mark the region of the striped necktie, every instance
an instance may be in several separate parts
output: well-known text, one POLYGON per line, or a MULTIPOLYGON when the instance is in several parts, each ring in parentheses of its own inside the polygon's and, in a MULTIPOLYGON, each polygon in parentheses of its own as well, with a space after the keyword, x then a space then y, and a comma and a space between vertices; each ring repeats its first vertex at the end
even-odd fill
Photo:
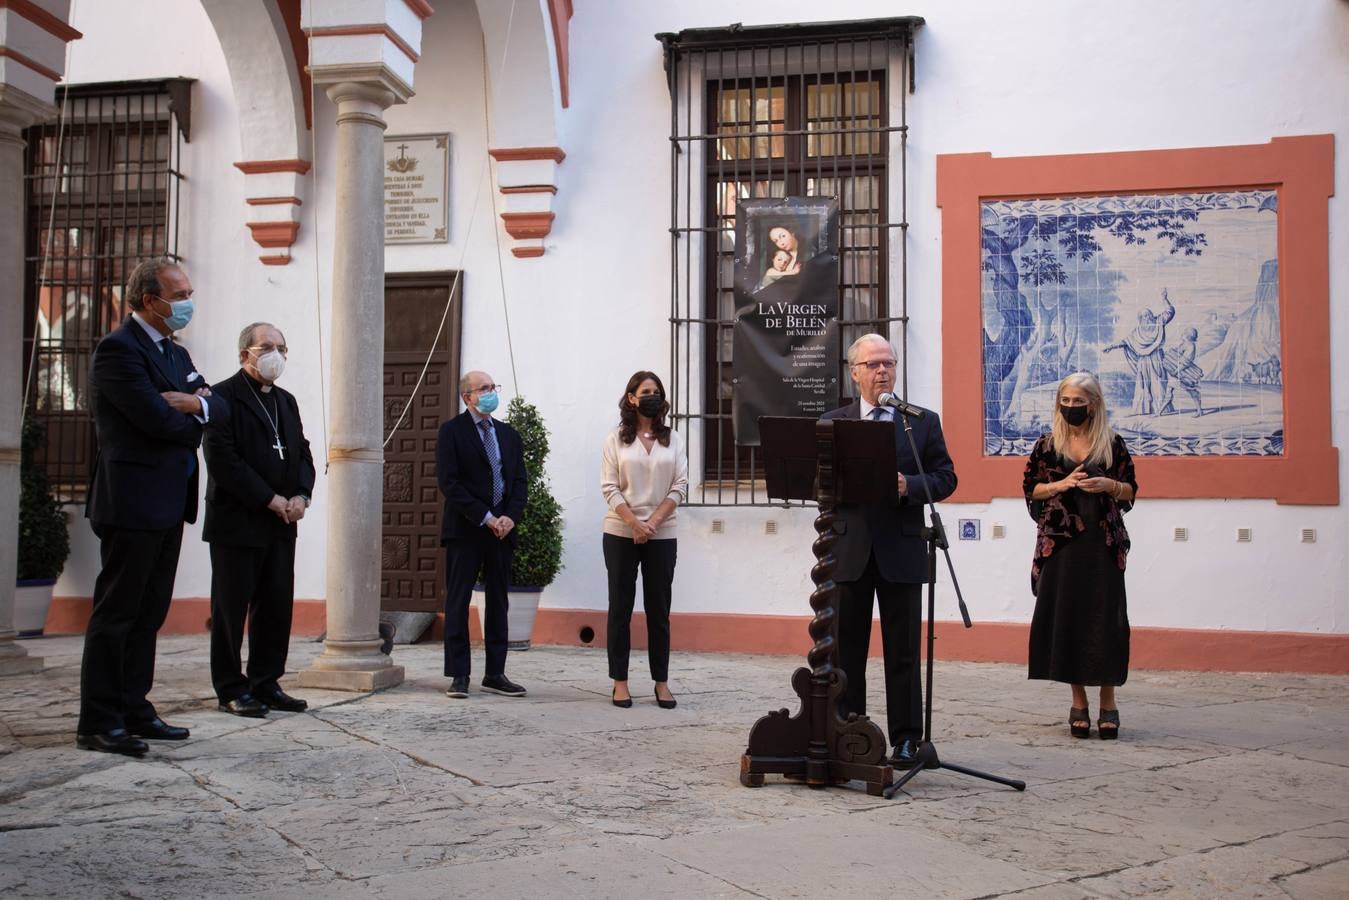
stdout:
POLYGON ((501 469, 501 460, 499 448, 494 430, 488 420, 484 419, 478 423, 481 430, 483 443, 492 469, 493 489, 493 507, 499 506, 504 495, 504 480, 501 469))

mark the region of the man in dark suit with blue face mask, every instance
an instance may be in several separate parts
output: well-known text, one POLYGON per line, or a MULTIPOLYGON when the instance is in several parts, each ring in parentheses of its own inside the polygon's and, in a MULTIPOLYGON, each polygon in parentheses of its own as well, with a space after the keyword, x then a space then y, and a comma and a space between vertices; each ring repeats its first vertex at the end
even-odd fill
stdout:
POLYGON ((922 586, 929 580, 926 543, 923 539, 923 506, 930 492, 933 501, 940 501, 954 493, 957 480, 937 415, 928 409, 909 419, 924 474, 920 474, 897 410, 879 404, 880 394, 893 392, 896 357, 888 340, 877 333, 858 337, 846 354, 859 399, 848 406, 825 413, 824 419, 867 419, 895 423, 898 506, 840 504, 836 512, 835 579, 839 585, 838 636, 840 661, 847 678, 844 712, 866 713, 866 666, 872 622, 873 594, 879 606, 882 634, 889 738, 894 749, 890 762, 897 767, 912 768, 923 726, 919 660, 922 586))
POLYGON ((186 327, 194 312, 193 289, 186 273, 173 259, 163 258, 141 261, 129 275, 124 298, 132 314, 99 342, 92 358, 89 400, 99 446, 85 512, 100 543, 101 569, 95 583, 92 614, 85 634, 77 744, 85 749, 139 756, 149 748, 140 738, 177 741, 188 737, 188 730, 165 724, 147 697, 153 681, 157 634, 167 615, 173 590, 184 522, 195 522, 198 502, 198 447, 212 417, 224 413, 224 403, 214 398, 187 351, 172 340, 173 333, 186 327))
POLYGON ((507 646, 507 587, 516 539, 515 526, 524 511, 527 497, 527 481, 521 437, 511 426, 492 418, 499 401, 498 388, 487 373, 473 370, 462 377, 458 388, 467 410, 442 424, 438 435, 436 455, 437 480, 445 500, 440 537, 447 554, 447 593, 445 607, 445 675, 451 679, 448 697, 467 698, 471 663, 468 636, 468 608, 473 586, 481 570, 485 591, 484 634, 486 657, 482 690, 508 696, 523 697, 527 691, 504 675, 507 646))

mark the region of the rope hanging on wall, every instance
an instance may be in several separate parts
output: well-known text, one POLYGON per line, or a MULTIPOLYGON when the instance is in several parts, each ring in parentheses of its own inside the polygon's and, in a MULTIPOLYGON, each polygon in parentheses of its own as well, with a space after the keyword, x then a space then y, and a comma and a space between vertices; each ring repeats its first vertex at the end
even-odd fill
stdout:
MULTIPOLYGON (((477 216, 484 181, 490 180, 490 155, 485 151, 491 140, 490 117, 490 83, 486 44, 484 33, 483 48, 483 97, 485 126, 483 163, 480 169, 473 201, 456 271, 439 324, 416 382, 398 418, 383 441, 382 447, 387 447, 406 417, 421 388, 443 331, 461 279, 470 239, 477 216)), ((510 329, 500 245, 499 228, 494 227, 500 293, 506 329, 507 347, 514 384, 518 395, 519 384, 510 329)), ((512 0, 498 74, 504 70, 509 48, 517 0, 512 0)), ((493 195, 494 223, 496 216, 495 193, 493 195)))
MULTIPOLYGON (((56 200, 62 181, 58 170, 57 177, 52 178, 53 194, 50 202, 46 241, 43 252, 42 266, 39 273, 37 297, 39 305, 44 291, 50 287, 49 273, 55 237, 56 200)), ((40 337, 39 332, 41 319, 35 314, 31 339, 29 360, 25 371, 23 400, 20 405, 19 435, 22 435, 27 415, 29 398, 33 389, 33 381, 36 376, 36 362, 40 337)), ((57 140, 54 159, 59 167, 63 151, 69 94, 69 90, 63 90, 58 113, 57 140)), ((71 41, 67 41, 65 47, 65 59, 62 81, 70 69, 71 41)), ((72 0, 67 21, 74 21, 77 0, 72 0)))

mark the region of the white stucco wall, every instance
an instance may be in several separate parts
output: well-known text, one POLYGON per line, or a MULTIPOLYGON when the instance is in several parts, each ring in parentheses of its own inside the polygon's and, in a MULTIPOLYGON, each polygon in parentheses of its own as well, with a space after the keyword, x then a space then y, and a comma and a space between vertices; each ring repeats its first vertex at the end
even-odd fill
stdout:
MULTIPOLYGON (((561 113, 557 219, 542 259, 515 260, 484 188, 483 49, 472 0, 440 0, 427 24, 412 102, 389 111, 390 133, 451 132, 452 203, 449 244, 389 247, 388 271, 465 268, 463 360, 538 403, 553 432, 552 482, 566 513, 565 570, 545 595, 544 606, 601 609, 605 604, 597 475, 600 439, 616 419, 615 403, 628 375, 637 368, 667 369, 669 357, 669 102, 656 33, 695 27, 919 14, 917 93, 909 98, 910 383, 913 400, 941 410, 940 210, 935 207, 935 156, 942 153, 1051 154, 1260 143, 1281 135, 1334 133, 1343 159, 1349 140, 1349 9, 1340 0, 1293 0, 1272 11, 1260 0, 1081 5, 1068 0, 1013 5, 957 0, 901 9, 883 0, 848 0, 828 10, 800 0, 681 0, 577 0, 571 27, 571 108, 561 113), (501 280, 517 365, 510 371, 501 280)), ((71 81, 188 75, 202 79, 194 100, 183 252, 203 303, 186 341, 201 365, 220 378, 233 369, 233 336, 242 322, 269 317, 285 330, 293 352, 285 383, 299 398, 320 457, 313 211, 318 211, 318 286, 324 297, 331 268, 333 109, 321 95, 316 106, 316 201, 308 201, 290 266, 263 268, 242 224, 242 176, 230 166, 240 152, 228 74, 204 14, 192 3, 140 0, 135 3, 79 3, 71 81), (176 39, 160 54, 125 54, 120 43, 143 14, 176 39)), ((1349 630, 1346 507, 1282 507, 1271 501, 1151 500, 1144 498, 1127 519, 1135 544, 1127 577, 1134 625, 1344 633, 1349 630), (1236 544, 1235 527, 1252 527, 1254 543, 1236 544), (1189 543, 1170 541, 1177 524, 1190 529, 1189 543), (1297 542, 1304 527, 1316 528, 1317 544, 1297 542)), ((806 615, 812 513, 777 509, 684 509, 674 610, 806 615), (710 533, 713 518, 725 521, 725 534, 710 533), (763 534, 771 518, 780 533, 763 534)), ((946 506, 943 519, 981 518, 984 540, 954 543, 952 554, 973 616, 981 620, 1027 622, 1034 604, 1027 584, 1033 525, 1019 500, 946 506), (1006 525, 1006 540, 989 539, 994 523, 1006 525)), ((1349 347, 1348 166, 1339 164, 1330 212, 1332 347, 1349 347)), ((297 595, 318 598, 323 594, 323 484, 301 535, 297 595)), ((1349 432, 1349 353, 1332 357, 1333 441, 1343 449, 1349 432)), ((187 535, 177 595, 207 595, 207 558, 195 529, 187 535)), ((96 557, 86 537, 58 594, 89 594, 96 557)), ((938 617, 955 619, 954 598, 943 589, 938 617)), ((491 77, 511 78, 489 54, 491 77)))

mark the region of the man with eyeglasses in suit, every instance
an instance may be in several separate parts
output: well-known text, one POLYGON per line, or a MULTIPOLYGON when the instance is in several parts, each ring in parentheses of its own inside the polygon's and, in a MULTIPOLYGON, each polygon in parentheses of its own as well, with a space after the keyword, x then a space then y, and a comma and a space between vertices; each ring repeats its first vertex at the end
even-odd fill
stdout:
POLYGON ((929 410, 909 419, 925 475, 920 474, 897 410, 879 403, 880 395, 894 391, 896 356, 887 338, 873 333, 860 336, 848 349, 847 358, 858 397, 852 404, 826 413, 824 419, 867 419, 894 423, 898 506, 840 504, 836 509, 835 580, 839 586, 838 635, 840 662, 847 680, 842 712, 864 714, 866 710, 866 667, 872 620, 873 595, 878 603, 882 631, 888 734, 893 750, 890 763, 898 768, 912 768, 923 730, 920 666, 921 592, 929 577, 922 511, 930 493, 934 503, 953 494, 957 481, 937 414, 929 410))
POLYGON ((512 697, 524 697, 527 690, 505 677, 507 642, 507 587, 516 537, 515 526, 524 511, 527 498, 527 478, 520 435, 511 426, 492 417, 499 404, 498 387, 486 372, 470 371, 461 378, 458 390, 467 410, 442 424, 437 438, 436 469, 438 484, 445 499, 440 538, 447 556, 447 588, 444 633, 444 674, 452 680, 446 695, 459 700, 468 696, 471 661, 468 634, 468 609, 473 587, 481 570, 485 593, 484 627, 485 673, 480 687, 485 691, 512 697))

